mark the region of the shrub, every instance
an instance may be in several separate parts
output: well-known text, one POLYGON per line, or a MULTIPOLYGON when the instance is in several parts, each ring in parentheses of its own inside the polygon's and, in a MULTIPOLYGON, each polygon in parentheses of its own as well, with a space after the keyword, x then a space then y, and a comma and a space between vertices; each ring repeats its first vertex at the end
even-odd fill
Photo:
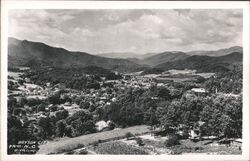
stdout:
POLYGON ((61 120, 67 118, 69 116, 69 112, 66 110, 61 110, 59 111, 58 111, 55 113, 57 120, 61 120))
POLYGON ((99 154, 118 154, 122 155, 124 154, 137 155, 143 155, 148 154, 148 152, 142 148, 137 147, 129 145, 123 142, 119 141, 109 141, 111 142, 102 143, 98 145, 95 149, 96 153, 99 154))
POLYGON ((84 144, 80 143, 77 144, 77 149, 82 148, 84 148, 84 144))
POLYGON ((53 105, 48 109, 52 112, 54 112, 58 110, 58 106, 54 105, 53 105))
POLYGON ((64 120, 59 120, 56 124, 56 136, 60 137, 64 137, 63 136, 65 133, 66 129, 66 125, 64 120))
POLYGON ((98 141, 94 141, 93 144, 94 147, 96 147, 100 144, 99 143, 98 141))
POLYGON ((193 149, 196 151, 197 151, 200 150, 198 151, 205 149, 202 147, 198 146, 193 149))
POLYGON ((177 154, 188 153, 192 152, 192 148, 187 146, 181 145, 175 145, 177 146, 172 146, 171 149, 172 153, 176 155, 177 154))
POLYGON ((128 140, 130 138, 135 136, 130 132, 127 132, 125 135, 125 136, 127 139, 128 140))
POLYGON ((138 137, 134 140, 136 140, 136 142, 139 146, 143 146, 144 144, 141 138, 139 137, 138 137))
POLYGON ((179 145, 179 143, 178 136, 173 134, 174 135, 169 135, 168 138, 164 143, 166 147, 169 147, 175 145, 179 145))
POLYGON ((88 154, 88 150, 87 152, 86 148, 83 148, 79 150, 78 154, 80 154, 84 155, 88 154))
POLYGON ((74 151, 70 151, 65 153, 67 155, 73 155, 74 153, 74 151))

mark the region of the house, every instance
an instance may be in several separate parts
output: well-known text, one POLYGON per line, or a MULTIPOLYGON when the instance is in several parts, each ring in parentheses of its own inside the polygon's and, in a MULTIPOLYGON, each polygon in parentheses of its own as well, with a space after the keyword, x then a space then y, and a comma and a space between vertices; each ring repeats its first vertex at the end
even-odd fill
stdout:
POLYGON ((193 88, 189 91, 192 93, 195 93, 196 95, 203 96, 207 95, 208 91, 204 88, 193 88))
POLYGON ((157 83, 157 87, 165 86, 164 85, 164 83, 157 83))
POLYGON ((197 129, 193 129, 189 131, 189 139, 198 139, 199 137, 199 130, 197 129))
POLYGON ((100 97, 100 98, 102 101, 106 101, 107 99, 107 97, 103 96, 104 97, 100 97))
POLYGON ((196 93, 206 93, 206 92, 205 88, 193 88, 190 90, 196 93))
POLYGON ((111 100, 112 102, 116 102, 117 100, 114 96, 111 100))
POLYGON ((69 102, 64 103, 65 106, 71 106, 71 103, 69 102))

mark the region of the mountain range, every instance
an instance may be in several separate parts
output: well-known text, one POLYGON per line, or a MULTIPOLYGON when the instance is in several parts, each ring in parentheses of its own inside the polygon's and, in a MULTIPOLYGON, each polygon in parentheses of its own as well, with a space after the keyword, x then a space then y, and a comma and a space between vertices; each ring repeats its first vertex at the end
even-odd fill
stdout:
MULTIPOLYGON (((140 59, 140 60, 155 56, 159 54, 168 53, 177 53, 182 51, 166 51, 161 53, 154 52, 156 53, 151 53, 141 54, 129 52, 116 52, 104 53, 98 54, 98 56, 110 58, 120 58, 129 59, 133 58, 140 59)), ((233 52, 243 52, 243 51, 242 47, 238 46, 231 46, 233 47, 225 48, 226 49, 211 50, 205 51, 207 50, 196 50, 187 52, 183 52, 190 56, 195 55, 203 55, 212 56, 216 57, 225 55, 229 54, 233 52)))
POLYGON ((47 65, 55 67, 63 68, 76 67, 83 68, 81 67, 94 66, 101 67, 107 69, 121 71, 131 71, 144 67, 142 66, 130 61, 125 59, 118 59, 106 58, 94 55, 89 54, 84 52, 73 52, 66 50, 62 48, 57 48, 49 46, 43 43, 37 42, 33 42, 25 40, 20 40, 13 38, 9 38, 8 43, 8 66, 28 66, 40 64, 47 65))
POLYGON ((159 54, 157 53, 151 53, 141 54, 130 52, 108 52, 110 53, 106 53, 96 54, 99 56, 109 58, 116 58, 131 59, 136 59, 140 60, 153 56, 159 54))
POLYGON ((201 55, 212 56, 216 57, 231 54, 229 53, 237 52, 241 53, 243 52, 243 48, 239 46, 234 46, 229 48, 216 50, 206 51, 200 50, 187 52, 188 55, 201 55))
POLYGON ((156 68, 164 70, 175 69, 181 69, 179 70, 186 69, 194 69, 198 71, 199 72, 213 72, 226 71, 233 68, 235 64, 236 65, 241 65, 242 63, 243 58, 243 54, 239 52, 234 52, 227 55, 216 57, 207 56, 195 55, 188 57, 184 59, 171 62, 168 62, 160 64, 154 67, 156 68))
POLYGON ((65 50, 67 49, 53 47, 39 42, 35 42, 24 40, 20 40, 13 38, 9 38, 8 43, 8 65, 12 67, 15 66, 25 66, 44 65, 56 67, 61 68, 82 68, 90 66, 96 66, 115 71, 124 72, 138 71, 151 68, 155 68, 164 70, 173 69, 196 69, 200 71, 214 72, 220 70, 226 70, 230 68, 235 64, 242 64, 242 47, 236 46, 225 49, 221 49, 216 51, 194 51, 185 53, 178 51, 173 52, 152 53, 146 54, 143 56, 138 54, 132 53, 118 53, 94 55, 84 52, 76 52, 65 50), (108 55, 111 57, 117 57, 115 58, 108 58, 108 55), (123 56, 127 54, 127 58, 123 56))

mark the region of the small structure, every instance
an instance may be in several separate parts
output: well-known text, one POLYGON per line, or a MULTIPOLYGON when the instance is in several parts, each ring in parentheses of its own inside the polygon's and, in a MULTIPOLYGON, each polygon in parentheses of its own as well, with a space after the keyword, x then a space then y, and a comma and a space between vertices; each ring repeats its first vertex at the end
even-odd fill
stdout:
POLYGON ((65 106, 71 106, 71 103, 69 102, 64 103, 65 106))
POLYGON ((206 93, 206 90, 203 88, 193 88, 190 90, 196 93, 206 93))
POLYGON ((99 121, 94 125, 96 125, 96 129, 99 131, 101 131, 105 128, 108 127, 108 123, 103 120, 99 121))
POLYGON ((199 130, 198 129, 194 129, 189 131, 189 135, 190 137, 188 138, 193 139, 198 139, 199 137, 199 130))
POLYGON ((237 146, 241 147, 242 145, 242 140, 243 139, 240 138, 232 140, 231 144, 235 146, 237 146))
POLYGON ((204 88, 193 88, 189 91, 192 92, 197 95, 200 96, 204 96, 208 94, 208 91, 204 88))

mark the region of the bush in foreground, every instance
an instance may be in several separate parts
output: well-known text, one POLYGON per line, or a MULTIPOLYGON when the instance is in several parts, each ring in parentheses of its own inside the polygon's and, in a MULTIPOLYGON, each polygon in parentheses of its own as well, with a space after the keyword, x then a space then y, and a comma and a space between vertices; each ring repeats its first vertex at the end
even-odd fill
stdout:
POLYGON ((95 149, 95 150, 97 153, 98 154, 121 154, 138 155, 144 155, 148 154, 144 149, 130 145, 127 144, 120 141, 112 141, 110 142, 102 143, 98 145, 95 149))
POLYGON ((125 136, 127 139, 128 140, 133 137, 135 136, 130 132, 127 132, 125 135, 125 136))
POLYGON ((166 147, 170 147, 175 145, 179 145, 180 144, 178 138, 178 136, 176 135, 169 135, 168 138, 164 143, 166 147))

